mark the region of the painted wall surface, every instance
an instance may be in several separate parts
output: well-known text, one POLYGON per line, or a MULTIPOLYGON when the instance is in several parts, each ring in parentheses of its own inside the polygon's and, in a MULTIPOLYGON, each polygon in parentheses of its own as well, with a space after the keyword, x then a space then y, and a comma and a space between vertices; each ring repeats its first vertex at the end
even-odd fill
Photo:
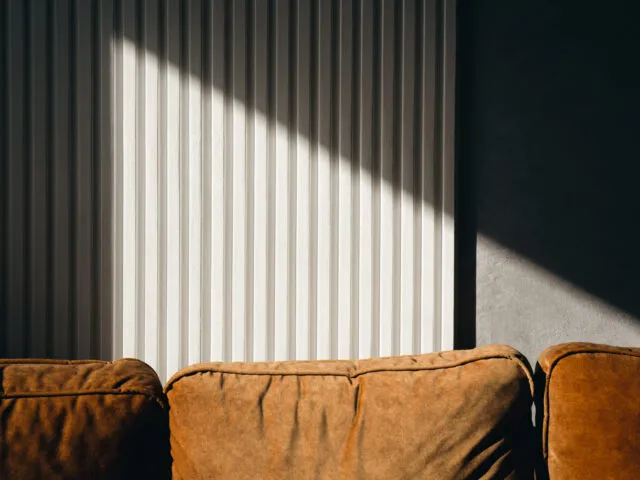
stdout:
POLYGON ((1 153, 0 262, 0 356, 142 358, 165 378, 187 364, 212 360, 262 360, 354 358, 434 351, 453 347, 453 75, 455 64, 455 2, 435 0, 373 1, 178 1, 62 0, 54 2, 10 0, 0 3, 1 153))
POLYGON ((533 363, 543 348, 556 343, 575 340, 640 346, 640 206, 638 191, 640 172, 640 76, 637 59, 640 42, 639 6, 637 2, 542 1, 534 2, 493 1, 483 2, 462 1, 459 8, 457 149, 458 185, 458 345, 506 343, 522 350, 533 363))

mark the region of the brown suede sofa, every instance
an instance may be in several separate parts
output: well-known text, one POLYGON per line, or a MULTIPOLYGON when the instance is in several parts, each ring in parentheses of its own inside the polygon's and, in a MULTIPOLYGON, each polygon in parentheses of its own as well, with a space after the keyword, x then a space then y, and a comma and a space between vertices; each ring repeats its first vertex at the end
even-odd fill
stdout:
POLYGON ((522 355, 508 346, 492 346, 463 351, 352 361, 319 361, 256 363, 208 363, 191 366, 177 373, 163 389, 155 372, 141 361, 126 359, 113 362, 29 360, 0 360, 0 479, 325 479, 554 479, 640 479, 640 350, 576 343, 552 347, 541 354, 534 374, 522 355), (538 429, 533 426, 531 408, 535 396, 538 429))

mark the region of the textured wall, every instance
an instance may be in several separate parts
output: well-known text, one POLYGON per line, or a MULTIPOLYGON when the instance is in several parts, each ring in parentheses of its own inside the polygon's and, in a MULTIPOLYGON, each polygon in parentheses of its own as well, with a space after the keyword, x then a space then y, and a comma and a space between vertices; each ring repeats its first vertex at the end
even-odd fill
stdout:
POLYGON ((457 143, 458 149, 458 240, 460 249, 459 284, 461 333, 476 339, 478 344, 507 343, 522 350, 532 361, 548 345, 569 340, 585 340, 623 345, 640 345, 640 232, 637 225, 640 214, 637 187, 640 170, 638 159, 638 134, 640 130, 640 72, 634 61, 640 41, 639 8, 635 2, 615 2, 616 7, 598 2, 548 2, 461 2, 459 12, 459 82, 457 143))
POLYGON ((187 364, 210 359, 245 360, 367 357, 451 348, 453 340, 453 272, 452 123, 455 22, 454 2, 430 0, 382 1, 14 1, 2 2, 3 153, 2 266, 2 351, 11 356, 139 357, 167 376, 187 364))

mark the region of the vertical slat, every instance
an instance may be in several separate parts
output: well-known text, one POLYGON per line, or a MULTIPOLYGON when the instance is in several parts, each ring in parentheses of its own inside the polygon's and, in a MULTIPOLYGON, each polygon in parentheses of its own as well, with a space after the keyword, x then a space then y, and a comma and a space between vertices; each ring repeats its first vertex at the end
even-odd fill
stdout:
MULTIPOLYGON (((45 342, 45 355, 50 358, 54 355, 54 333, 55 325, 53 321, 54 298, 53 296, 55 279, 53 275, 54 259, 54 188, 54 178, 53 174, 54 158, 53 152, 54 148, 53 138, 54 122, 54 94, 55 90, 54 75, 54 8, 53 4, 46 4, 44 35, 46 39, 46 52, 45 59, 47 82, 45 87, 46 117, 46 150, 45 154, 47 158, 46 181, 45 214, 43 221, 46 226, 46 234, 47 242, 45 251, 46 289, 46 312, 44 332, 45 342)), ((2 310, 1 293, 0 295, 0 313, 2 310)), ((93 290, 94 297, 96 292, 93 290)))
POLYGON ((158 343, 158 375, 163 380, 167 379, 169 362, 168 351, 169 312, 168 271, 169 267, 168 246, 168 216, 169 207, 167 203, 168 199, 168 176, 169 170, 168 149, 169 145, 166 139, 168 134, 168 68, 169 38, 168 3, 164 0, 159 0, 158 5, 158 237, 158 293, 159 297, 158 314, 158 321, 160 325, 158 343))
MULTIPOLYGON (((7 2, 1 2, 0 7, 0 85, 4 86, 4 90, 0 90, 0 185, 7 185, 8 181, 6 167, 8 154, 7 145, 8 138, 7 133, 8 95, 7 82, 7 51, 8 47, 7 2)), ((6 335, 7 313, 6 309, 7 259, 6 237, 8 229, 7 220, 7 189, 3 188, 0 192, 0 355, 6 356, 6 335)))
POLYGON ((138 343, 138 282, 139 278, 137 250, 138 223, 137 173, 138 152, 137 145, 139 109, 137 103, 138 85, 137 80, 138 72, 137 51, 135 43, 137 38, 136 5, 132 2, 123 2, 121 6, 123 32, 122 51, 122 118, 121 122, 122 148, 122 205, 122 236, 120 240, 122 244, 122 263, 127 267, 120 280, 122 287, 122 356, 131 357, 136 355, 138 343))
MULTIPOLYGON (((113 165, 112 161, 113 141, 111 120, 113 116, 112 105, 112 91, 113 53, 112 49, 114 26, 113 22, 114 8, 112 0, 101 0, 98 4, 98 56, 96 62, 98 85, 99 137, 99 156, 97 160, 99 183, 99 221, 97 235, 98 241, 99 269, 97 290, 100 304, 99 310, 100 322, 100 346, 99 359, 113 359, 113 318, 114 314, 113 303, 115 297, 113 289, 113 225, 114 221, 113 165)), ((59 280, 54 273, 55 283, 59 280)), ((54 230, 58 227, 54 220, 54 230)))
POLYGON ((253 152, 254 164, 254 201, 253 286, 253 323, 254 327, 253 338, 253 360, 258 361, 267 360, 268 288, 267 242, 268 230, 268 129, 266 112, 268 107, 268 61, 269 51, 267 26, 268 26, 269 5, 267 0, 255 0, 253 24, 247 28, 253 28, 254 54, 252 61, 254 66, 254 73, 253 92, 255 108, 253 112, 254 132, 253 152))
POLYGON ((318 96, 319 84, 318 79, 319 75, 318 70, 319 39, 318 2, 314 0, 311 4, 311 15, 309 25, 310 47, 309 51, 310 79, 308 86, 309 96, 309 132, 310 154, 309 193, 310 212, 309 217, 309 234, 310 238, 309 255, 309 358, 313 359, 317 358, 317 342, 318 320, 317 316, 318 292, 317 280, 318 262, 318 236, 317 232, 318 226, 318 210, 317 195, 318 185, 317 181, 318 173, 318 96))
POLYGON ((412 251, 414 276, 413 289, 413 327, 412 350, 416 353, 421 353, 422 331, 422 273, 421 269, 422 261, 422 192, 421 184, 422 172, 422 124, 421 107, 423 99, 423 65, 424 61, 423 46, 423 23, 424 1, 417 1, 413 17, 405 21, 414 23, 414 40, 413 59, 414 65, 413 94, 413 104, 411 110, 411 122, 409 126, 413 133, 412 137, 413 143, 412 147, 413 183, 413 218, 414 222, 413 229, 413 253, 412 251))
POLYGON ((247 306, 246 287, 247 217, 247 187, 246 183, 247 167, 246 135, 247 131, 246 94, 246 5, 244 0, 233 2, 233 39, 232 43, 233 113, 233 186, 232 200, 233 208, 233 231, 232 264, 233 278, 231 287, 232 303, 231 319, 233 323, 232 360, 237 361, 245 360, 246 350, 246 326, 247 306))
POLYGON ((245 201, 246 209, 245 279, 246 300, 245 317, 245 361, 253 361, 254 329, 254 269, 255 259, 254 255, 255 231, 254 191, 255 183, 255 94, 253 86, 255 73, 254 62, 254 24, 255 4, 254 0, 246 0, 245 25, 246 36, 245 43, 245 85, 246 99, 245 103, 246 123, 246 139, 245 143, 246 159, 246 171, 245 175, 246 195, 245 201))
POLYGON ((48 183, 49 165, 48 110, 49 106, 47 95, 49 79, 47 69, 48 44, 47 31, 47 10, 44 5, 32 5, 29 16, 30 51, 27 52, 30 72, 29 115, 30 122, 29 129, 30 154, 29 163, 30 221, 29 264, 30 286, 29 311, 32 319, 29 340, 31 356, 42 358, 47 355, 47 317, 49 313, 48 302, 47 246, 49 242, 47 228, 48 183))
POLYGON ((180 40, 180 1, 168 0, 166 8, 166 46, 167 50, 166 81, 166 91, 162 93, 166 96, 166 134, 165 138, 166 164, 166 212, 166 288, 167 350, 167 375, 171 374, 180 368, 182 334, 181 325, 182 321, 181 306, 181 253, 180 216, 181 206, 180 185, 181 181, 180 160, 180 63, 181 59, 180 40))
POLYGON ((311 106, 309 93, 312 80, 310 74, 311 42, 309 25, 311 24, 311 2, 307 1, 298 3, 297 14, 297 71, 296 104, 297 108, 296 117, 297 122, 296 181, 296 291, 296 359, 309 359, 311 351, 310 346, 310 263, 311 259, 310 254, 310 228, 311 204, 310 200, 311 150, 310 146, 311 106))
POLYGON ((394 323, 394 250, 396 246, 394 242, 394 187, 395 177, 394 164, 396 160, 394 149, 395 144, 394 131, 395 96, 394 87, 394 63, 395 51, 394 47, 395 25, 395 6, 393 0, 382 0, 382 26, 379 39, 382 68, 381 89, 380 96, 381 118, 380 133, 381 169, 378 184, 380 195, 380 275, 379 279, 380 313, 380 356, 393 355, 396 338, 396 331, 394 323))
POLYGON ((224 162, 223 172, 225 205, 224 203, 224 253, 225 257, 223 282, 225 286, 224 305, 224 337, 223 342, 224 346, 223 359, 229 362, 232 358, 232 346, 234 330, 232 311, 233 305, 232 289, 233 271, 233 261, 231 254, 233 246, 233 177, 234 161, 233 138, 233 44, 233 1, 225 0, 223 15, 224 21, 222 31, 224 38, 224 81, 222 87, 224 94, 223 130, 224 134, 223 152, 224 162))
POLYGON ((113 274, 114 304, 112 342, 113 340, 113 357, 118 358, 122 357, 123 347, 123 338, 122 334, 123 322, 123 290, 124 286, 122 280, 124 273, 122 240, 123 230, 123 184, 122 180, 123 168, 123 137, 122 126, 123 104, 123 50, 124 44, 122 20, 122 5, 120 1, 115 0, 113 17, 114 27, 111 50, 113 57, 113 66, 111 78, 113 106, 113 115, 111 119, 111 129, 113 137, 113 147, 112 151, 114 211, 112 224, 113 232, 113 261, 114 269, 113 274))
MULTIPOLYGON (((79 358, 90 358, 92 354, 91 349, 93 336, 92 319, 93 310, 92 301, 93 266, 92 257, 92 232, 93 174, 92 170, 93 158, 93 139, 92 70, 93 66, 92 49, 92 2, 78 1, 75 7, 75 60, 75 113, 74 118, 76 122, 75 131, 75 210, 74 214, 75 238, 75 316, 77 329, 75 333, 76 351, 79 358)), ((134 305, 136 299, 130 299, 134 305)))
POLYGON ((333 0, 331 6, 331 30, 332 34, 330 43, 331 57, 331 99, 330 122, 331 126, 330 133, 330 212, 331 224, 330 247, 330 302, 329 333, 330 345, 329 352, 330 358, 336 358, 338 354, 339 283, 338 279, 339 267, 339 166, 340 158, 339 151, 340 127, 344 122, 340 115, 340 60, 341 56, 340 43, 340 32, 341 12, 339 0, 333 0))
POLYGON ((213 147, 212 114, 213 91, 212 86, 212 58, 211 54, 213 49, 211 32, 212 28, 212 2, 205 0, 202 4, 201 20, 202 24, 202 74, 201 78, 202 112, 202 146, 202 195, 201 199, 202 231, 202 259, 201 272, 202 276, 201 293, 202 316, 201 321, 201 356, 204 361, 208 361, 211 357, 211 319, 212 305, 211 301, 212 277, 211 263, 212 253, 211 249, 212 241, 212 223, 211 212, 212 186, 210 181, 212 170, 212 151, 213 147))
POLYGON ((297 216, 297 146, 299 138, 297 134, 297 51, 296 52, 298 29, 298 2, 291 2, 289 12, 288 66, 289 85, 288 104, 288 117, 287 128, 290 133, 289 148, 288 193, 288 233, 289 241, 287 286, 288 296, 288 320, 287 324, 288 336, 287 354, 289 358, 295 358, 297 337, 296 328, 296 267, 295 263, 297 242, 296 238, 297 230, 295 223, 297 216))
POLYGON ((201 116, 201 84, 202 70, 201 27, 202 5, 200 1, 193 1, 184 5, 189 7, 187 15, 188 21, 188 61, 187 65, 188 83, 188 107, 189 114, 187 139, 183 139, 188 145, 188 263, 189 274, 188 285, 189 290, 188 297, 188 363, 192 364, 202 361, 201 348, 202 312, 201 260, 202 254, 202 156, 201 139, 202 135, 201 116))
POLYGON ((436 4, 438 0, 426 0, 423 13, 422 48, 423 65, 422 70, 422 97, 421 124, 422 128, 421 159, 421 196, 420 200, 421 212, 421 328, 421 351, 426 352, 436 350, 436 342, 434 338, 435 329, 434 325, 439 320, 435 316, 435 281, 434 266, 436 261, 435 252, 435 241, 436 237, 435 222, 435 199, 434 156, 435 139, 436 57, 436 4))
POLYGON ((289 154, 289 133, 288 129, 289 115, 289 104, 288 100, 289 90, 289 14, 290 4, 289 0, 284 0, 276 3, 276 51, 272 53, 276 56, 276 63, 275 106, 276 123, 275 128, 275 270, 275 327, 274 352, 276 360, 283 360, 289 358, 290 331, 289 326, 289 253, 290 249, 289 228, 289 154))
POLYGON ((8 260, 7 281, 7 353, 9 357, 20 357, 28 355, 26 347, 26 334, 28 321, 25 298, 27 291, 26 251, 27 239, 25 234, 28 217, 26 198, 26 173, 25 168, 27 127, 25 121, 26 89, 25 38, 26 2, 15 0, 7 3, 8 33, 7 64, 12 66, 8 72, 8 131, 7 140, 8 150, 7 173, 8 209, 7 224, 12 227, 8 229, 7 250, 8 260))
POLYGON ((330 268, 331 264, 331 233, 332 227, 331 208, 331 144, 332 140, 331 129, 331 56, 332 16, 330 1, 318 1, 318 33, 317 76, 318 88, 317 159, 317 251, 317 358, 322 359, 331 358, 331 332, 330 328, 331 284, 330 268))
POLYGON ((168 99, 166 94, 168 86, 168 5, 166 0, 158 0, 158 7, 158 160, 158 227, 159 231, 158 256, 158 284, 159 304, 158 371, 159 377, 163 380, 167 379, 168 353, 168 326, 169 320, 167 316, 169 311, 168 272, 168 215, 169 207, 167 203, 168 199, 168 144, 166 140, 168 132, 168 99))
POLYGON ((357 358, 359 349, 360 303, 360 259, 359 255, 360 245, 360 196, 359 179, 361 143, 361 99, 360 94, 362 66, 361 58, 362 32, 362 20, 360 0, 353 0, 352 7, 352 27, 350 31, 352 46, 352 84, 351 91, 352 109, 350 114, 352 122, 351 147, 348 157, 351 164, 351 184, 352 188, 351 203, 352 207, 351 216, 351 260, 352 264, 351 293, 350 338, 351 337, 349 358, 357 358))
POLYGON ((443 39, 440 52, 443 56, 442 89, 442 116, 441 125, 442 137, 441 178, 436 180, 441 186, 442 198, 440 204, 440 208, 442 231, 442 248, 439 263, 441 270, 441 314, 440 319, 442 326, 440 341, 440 348, 446 350, 453 349, 454 329, 454 195, 454 129, 455 95, 456 4, 456 0, 443 0, 443 17, 439 20, 443 26, 443 39))
POLYGON ((211 190, 210 212, 211 220, 211 261, 209 267, 211 285, 210 296, 211 310, 210 345, 210 359, 219 361, 224 359, 225 317, 228 313, 225 309, 225 298, 227 290, 225 283, 226 258, 224 249, 225 245, 225 185, 224 176, 225 168, 224 163, 226 159, 224 155, 224 107, 225 59, 225 10, 224 0, 214 0, 211 9, 211 32, 207 32, 210 39, 211 83, 210 87, 211 101, 211 174, 210 178, 211 190))
POLYGON ((418 353, 414 350, 414 298, 415 290, 414 249, 415 231, 414 200, 415 196, 414 185, 415 161, 414 150, 414 105, 415 25, 414 20, 416 13, 415 0, 403 0, 402 11, 402 17, 401 68, 399 89, 401 101, 400 129, 401 152, 400 213, 401 229, 400 234, 401 238, 400 249, 400 275, 399 284, 401 289, 400 302, 400 354, 418 353))
POLYGON ((144 223, 144 238, 142 242, 143 248, 141 253, 144 257, 144 360, 155 369, 159 364, 159 309, 160 305, 158 273, 159 247, 158 222, 158 186, 159 182, 158 169, 158 108, 159 104, 158 99, 158 2, 147 2, 144 9, 143 31, 144 79, 144 157, 143 187, 144 223))
POLYGON ((340 122, 337 166, 339 179, 338 192, 339 197, 338 230, 339 239, 337 256, 339 269, 336 281, 338 296, 338 328, 337 335, 338 339, 337 352, 339 358, 351 358, 353 327, 351 319, 354 299, 354 293, 352 287, 354 274, 352 256, 356 252, 352 251, 352 216, 353 208, 352 199, 353 195, 352 186, 352 162, 353 114, 353 57, 352 32, 354 28, 353 21, 353 0, 339 2, 340 13, 339 36, 339 71, 335 73, 339 80, 339 106, 338 115, 340 122))
POLYGON ((52 140, 53 210, 53 279, 53 304, 52 321, 55 326, 53 330, 53 355, 58 358, 66 357, 69 351, 70 281, 69 265, 70 259, 70 198, 69 191, 71 187, 69 182, 70 176, 69 158, 70 154, 69 135, 70 122, 69 111, 70 102, 69 93, 69 1, 63 0, 53 4, 54 39, 53 52, 53 80, 54 84, 52 140))
POLYGON ((359 94, 359 122, 360 126, 359 139, 360 144, 359 149, 360 156, 357 160, 359 164, 358 178, 359 182, 359 295, 359 327, 358 332, 359 342, 358 357, 367 358, 373 355, 374 299, 379 297, 374 291, 373 268, 374 257, 373 250, 373 215, 373 142, 377 141, 378 134, 373 132, 373 122, 374 86, 373 82, 374 70, 374 21, 373 8, 367 8, 367 2, 359 0, 361 24, 360 76, 361 82, 359 94))
POLYGON ((175 93, 179 100, 179 157, 180 179, 179 187, 180 199, 179 223, 180 227, 180 247, 181 272, 180 295, 181 313, 180 334, 180 350, 179 365, 182 367, 188 364, 189 354, 189 339, 191 302, 190 295, 191 266, 189 262, 190 246, 190 160, 189 156, 190 146, 190 92, 189 51, 190 41, 189 18, 190 2, 180 2, 178 15, 179 23, 179 33, 180 57, 177 63, 179 67, 179 90, 175 93))
POLYGON ((136 304, 136 328, 135 355, 140 358, 145 358, 146 317, 147 301, 145 294, 147 290, 146 263, 146 212, 146 156, 147 152, 146 143, 147 134, 146 121, 146 78, 147 74, 146 51, 144 47, 146 26, 145 22, 146 12, 145 3, 138 3, 135 10, 135 31, 131 33, 135 37, 128 37, 128 40, 135 52, 136 62, 135 89, 135 95, 134 99, 136 112, 135 125, 135 153, 136 157, 135 168, 135 204, 129 208, 135 208, 135 219, 136 237, 135 252, 136 292, 135 296, 136 304))
POLYGON ((372 290, 371 349, 371 356, 376 357, 380 355, 381 320, 381 297, 379 292, 381 271, 381 201, 380 180, 382 159, 381 142, 382 115, 381 96, 382 74, 381 42, 382 30, 382 0, 377 0, 369 6, 373 10, 372 25, 373 36, 371 53, 366 54, 373 57, 372 68, 372 93, 371 100, 372 104, 371 111, 372 116, 371 133, 371 152, 372 158, 371 162, 372 202, 372 256, 371 260, 372 266, 371 280, 372 284, 372 290))
POLYGON ((393 327, 392 344, 391 351, 397 354, 401 352, 401 331, 402 327, 401 308, 401 292, 405 286, 401 278, 402 228, 401 202, 402 198, 402 167, 403 163, 402 159, 403 149, 402 137, 403 133, 402 110, 402 62, 403 54, 402 50, 403 22, 403 1, 393 2, 394 11, 393 40, 393 116, 391 120, 394 156, 393 160, 391 185, 393 193, 393 242, 392 281, 393 288, 392 295, 392 309, 393 327))
POLYGON ((267 260, 267 276, 268 280, 267 295, 267 333, 266 337, 267 359, 273 361, 276 357, 275 349, 276 307, 276 223, 276 143, 275 139, 277 115, 276 108, 276 102, 277 58, 275 54, 277 42, 277 11, 276 4, 273 0, 269 1, 267 21, 267 41, 269 53, 267 59, 267 90, 268 94, 266 111, 268 136, 267 137, 267 260))

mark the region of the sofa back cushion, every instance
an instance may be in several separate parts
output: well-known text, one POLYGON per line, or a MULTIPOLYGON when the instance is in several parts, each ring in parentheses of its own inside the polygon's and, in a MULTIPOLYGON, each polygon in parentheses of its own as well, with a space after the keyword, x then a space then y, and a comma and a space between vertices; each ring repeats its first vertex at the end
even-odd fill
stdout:
POLYGON ((174 479, 296 479, 319 478, 372 479, 427 478, 448 479, 531 478, 532 454, 531 392, 532 382, 529 367, 519 353, 509 347, 494 346, 466 351, 354 361, 309 361, 262 363, 209 363, 192 366, 174 375, 165 388, 168 397, 174 479))
POLYGON ((640 479, 640 349, 622 348, 582 343, 571 343, 551 347, 541 354, 536 370, 538 392, 537 407, 542 438, 542 451, 546 467, 544 474, 552 480, 587 478, 609 478, 640 479))
POLYGON ((152 369, 140 361, 127 359, 111 363, 88 361, 62 361, 0 360, 0 479, 110 479, 169 478, 170 466, 167 413, 159 379, 152 369))

